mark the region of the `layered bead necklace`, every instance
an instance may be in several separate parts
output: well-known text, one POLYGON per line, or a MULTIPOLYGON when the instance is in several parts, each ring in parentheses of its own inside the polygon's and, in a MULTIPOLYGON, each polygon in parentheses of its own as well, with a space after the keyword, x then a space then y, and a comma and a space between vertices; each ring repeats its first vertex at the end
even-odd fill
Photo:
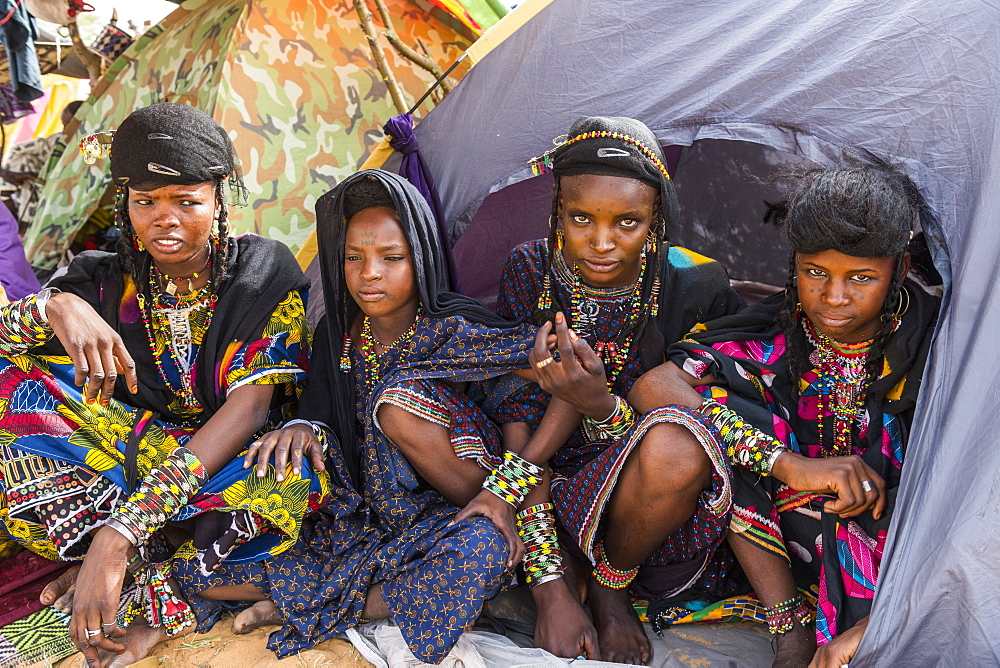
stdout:
MULTIPOLYGON (((166 387, 176 395, 184 408, 193 411, 201 408, 193 390, 192 375, 195 357, 192 353, 195 343, 191 320, 198 314, 204 313, 203 331, 208 330, 217 299, 210 280, 202 289, 190 290, 190 282, 197 274, 188 279, 189 292, 178 295, 176 289, 171 293, 169 278, 152 265, 149 272, 149 283, 152 302, 148 309, 143 293, 138 294, 140 309, 148 340, 160 378, 166 387), (169 378, 162 355, 157 355, 155 330, 166 333, 166 351, 180 378, 180 387, 175 387, 169 378), (161 290, 157 274, 168 281, 169 300, 161 290)), ((210 260, 202 271, 210 270, 211 264, 210 260)))
MULTIPOLYGON (((373 391, 382 376, 382 361, 391 351, 405 349, 409 344, 423 316, 421 305, 417 310, 413 323, 389 345, 382 345, 373 335, 370 318, 366 315, 363 322, 359 341, 361 349, 361 354, 365 362, 364 369, 364 382, 369 393, 373 391), (382 353, 378 352, 378 347, 382 347, 382 353)), ((340 368, 342 372, 349 372, 352 367, 350 355, 353 342, 350 336, 345 336, 341 353, 340 368)))
POLYGON ((831 449, 825 449, 823 424, 819 425, 819 445, 821 450, 831 456, 851 455, 852 429, 855 424, 861 425, 865 412, 864 408, 867 385, 866 362, 873 339, 853 344, 840 344, 816 329, 808 317, 802 317, 801 322, 807 339, 814 348, 808 358, 818 374, 815 382, 819 398, 819 415, 832 414, 834 442, 831 449))
MULTIPOLYGON (((560 279, 566 284, 572 286, 571 295, 570 323, 581 336, 591 338, 595 335, 597 322, 601 312, 601 302, 626 302, 629 308, 626 324, 639 317, 643 309, 641 294, 643 281, 647 268, 646 250, 642 251, 639 276, 633 285, 604 289, 593 288, 582 281, 579 268, 575 263, 571 270, 566 264, 561 252, 557 249, 554 256, 553 266, 560 279)), ((604 363, 609 388, 611 388, 627 362, 634 335, 630 335, 620 342, 598 340, 593 342, 593 347, 604 363)), ((651 315, 655 317, 658 311, 659 281, 655 281, 651 296, 652 302, 651 315)))

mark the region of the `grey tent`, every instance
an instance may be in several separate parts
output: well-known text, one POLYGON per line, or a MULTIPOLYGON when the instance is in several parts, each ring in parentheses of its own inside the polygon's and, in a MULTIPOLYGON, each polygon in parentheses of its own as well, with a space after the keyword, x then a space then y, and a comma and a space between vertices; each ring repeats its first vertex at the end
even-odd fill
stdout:
MULTIPOLYGON (((996 434, 1000 433, 1000 359, 993 336, 1000 330, 1000 290, 994 280, 1000 244, 1000 6, 990 1, 751 0, 529 0, 486 35, 477 64, 455 90, 417 126, 417 135, 440 191, 460 266, 483 268, 476 254, 482 249, 510 249, 509 222, 535 215, 534 232, 545 229, 549 194, 544 185, 534 185, 525 161, 542 153, 580 114, 625 115, 642 119, 666 146, 712 145, 712 158, 702 161, 701 203, 684 194, 684 148, 677 174, 683 214, 698 219, 690 210, 728 198, 728 188, 711 188, 712 165, 720 171, 732 162, 725 142, 744 152, 748 143, 767 149, 756 160, 770 163, 769 155, 789 155, 832 166, 866 153, 891 158, 918 183, 931 208, 932 218, 923 222, 936 267, 945 280, 943 309, 907 455, 902 486, 868 631, 852 666, 1000 665, 1000 635, 990 630, 990 619, 1000 607, 1000 454, 996 434)), ((732 252, 762 246, 737 209, 729 208, 703 237, 720 236, 732 252)), ((461 279, 476 295, 488 298, 491 287, 465 272, 461 279)))

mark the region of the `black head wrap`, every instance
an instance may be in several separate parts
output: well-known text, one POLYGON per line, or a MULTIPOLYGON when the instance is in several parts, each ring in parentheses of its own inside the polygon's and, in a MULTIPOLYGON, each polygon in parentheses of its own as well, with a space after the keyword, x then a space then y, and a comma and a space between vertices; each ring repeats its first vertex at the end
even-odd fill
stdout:
POLYGON ((623 117, 580 117, 571 127, 565 141, 537 161, 543 162, 557 179, 564 175, 593 174, 637 179, 657 189, 660 195, 660 220, 653 226, 663 240, 669 239, 669 229, 678 222, 679 210, 675 189, 668 173, 664 156, 658 141, 652 131, 640 121, 623 117))
POLYGON ((226 178, 235 197, 234 203, 242 204, 245 199, 241 172, 232 144, 225 130, 205 112, 185 104, 163 102, 136 110, 124 120, 114 134, 111 145, 111 174, 116 186, 148 191, 166 185, 189 185, 226 178))
MULTIPOLYGON (((388 194, 410 248, 421 303, 425 316, 433 318, 460 316, 471 322, 502 329, 515 326, 474 299, 448 290, 448 275, 444 251, 437 230, 437 224, 427 202, 418 190, 403 177, 383 170, 366 170, 351 175, 317 201, 317 242, 323 293, 328 309, 317 330, 310 368, 310 382, 300 404, 300 413, 306 418, 325 422, 333 429, 344 451, 348 466, 357 474, 357 456, 355 449, 355 392, 352 372, 342 372, 339 366, 341 348, 360 309, 347 290, 343 269, 348 218, 345 214, 345 205, 350 207, 351 216, 359 210, 349 202, 348 192, 370 178, 382 185, 388 194)), ((372 201, 376 205, 389 202, 380 198, 372 201)))

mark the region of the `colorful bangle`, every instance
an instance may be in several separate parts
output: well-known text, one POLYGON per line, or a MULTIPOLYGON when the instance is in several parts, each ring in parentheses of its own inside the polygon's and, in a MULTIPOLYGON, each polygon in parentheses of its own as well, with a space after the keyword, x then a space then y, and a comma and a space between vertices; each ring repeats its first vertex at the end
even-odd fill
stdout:
POLYGON ((598 440, 602 437, 611 440, 619 440, 631 433, 638 421, 635 411, 622 397, 615 395, 615 408, 609 416, 603 420, 598 421, 588 417, 583 420, 584 429, 591 441, 598 440))
POLYGON ((787 450, 781 441, 763 432, 747 422, 737 413, 713 399, 706 399, 698 409, 715 426, 726 448, 727 455, 732 463, 740 465, 762 475, 769 475, 778 455, 787 450))
POLYGON ((521 511, 515 517, 519 533, 525 548, 523 566, 527 583, 532 587, 563 577, 562 555, 560 551, 555 521, 554 506, 550 501, 532 506, 521 511))
POLYGON ((812 614, 809 607, 799 594, 790 599, 764 609, 769 632, 773 635, 778 635, 786 633, 792 630, 796 621, 807 629, 812 621, 812 614))
POLYGON ((208 480, 204 466, 192 452, 183 447, 178 447, 143 479, 134 493, 117 508, 108 524, 129 537, 133 545, 144 543, 150 535, 186 504, 208 480))
POLYGON ((49 325, 45 316, 44 307, 54 289, 47 289, 20 299, 0 308, 0 354, 9 355, 20 355, 32 348, 47 342, 53 335, 53 330, 49 325))
POLYGON ((529 462, 513 452, 506 451, 502 462, 486 479, 483 484, 483 488, 494 494, 515 508, 519 507, 527 495, 542 480, 543 468, 529 462))
POLYGON ((604 550, 602 541, 595 544, 594 551, 597 560, 593 571, 593 575, 597 582, 603 586, 613 589, 618 590, 628 587, 635 578, 640 568, 637 566, 629 570, 622 570, 616 569, 609 564, 604 550))

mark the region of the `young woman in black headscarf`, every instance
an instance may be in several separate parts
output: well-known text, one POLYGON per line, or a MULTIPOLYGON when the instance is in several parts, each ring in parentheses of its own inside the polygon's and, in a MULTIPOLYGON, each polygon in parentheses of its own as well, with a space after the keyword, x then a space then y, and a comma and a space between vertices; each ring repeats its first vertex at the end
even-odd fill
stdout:
MULTIPOLYGON (((676 197, 657 138, 641 122, 626 118, 583 117, 574 123, 564 141, 533 164, 555 175, 549 237, 515 247, 504 268, 497 311, 506 318, 532 320, 542 326, 533 359, 537 384, 529 384, 503 402, 495 417, 526 440, 554 398, 565 400, 587 418, 569 439, 546 448, 527 447, 519 453, 527 460, 553 469, 552 498, 558 518, 571 539, 562 542, 574 557, 567 572, 575 595, 589 599, 603 659, 637 664, 649 660, 649 643, 629 599, 629 591, 643 597, 663 596, 689 589, 716 589, 715 576, 723 570, 725 555, 720 551, 730 513, 729 474, 725 459, 697 416, 685 408, 660 408, 640 417, 626 400, 636 379, 664 362, 664 350, 698 323, 734 312, 741 305, 722 267, 710 259, 668 243, 668 228, 679 220, 676 197)), ((566 610, 540 606, 540 629, 566 610)))
MULTIPOLYGON (((111 172, 118 194, 116 216, 122 235, 116 253, 83 252, 49 288, 0 310, 0 457, 5 498, 0 514, 5 530, 29 549, 53 560, 83 560, 83 565, 43 590, 42 603, 66 606, 62 596, 75 580, 70 633, 91 664, 138 661, 157 640, 190 628, 195 617, 169 584, 174 552, 183 541, 193 541, 183 553, 198 569, 213 570, 224 560, 251 561, 279 552, 295 542, 303 514, 319 505, 328 486, 308 467, 293 477, 266 467, 264 477, 244 468, 241 454, 258 431, 282 420, 282 408, 295 399, 308 355, 308 328, 303 312, 308 282, 283 244, 251 235, 233 239, 228 235, 226 195, 243 189, 236 158, 226 132, 205 113, 183 104, 162 103, 134 111, 122 122, 111 143, 111 172), (122 586, 131 579, 124 618, 117 617, 122 586), (125 653, 118 657, 99 656, 98 651, 125 653)), ((104 153, 107 135, 89 137, 80 147, 91 162, 104 153)))
POLYGON ((657 380, 661 393, 700 409, 718 427, 734 469, 734 510, 730 543, 766 613, 770 631, 777 637, 775 666, 805 665, 817 650, 814 665, 838 667, 850 661, 867 624, 923 371, 939 303, 906 277, 910 261, 906 248, 924 206, 915 185, 905 176, 881 166, 816 171, 806 174, 788 204, 784 225, 792 251, 786 290, 735 315, 715 321, 672 349, 674 390, 657 380), (795 586, 818 595, 813 631, 811 608, 803 600, 795 586), (688 386, 700 386, 704 400, 688 386))
POLYGON ((401 176, 373 169, 349 177, 316 203, 319 255, 327 312, 317 330, 309 383, 300 406, 301 421, 265 437, 248 455, 248 460, 276 450, 295 465, 318 450, 321 441, 337 442, 328 455, 335 499, 306 523, 299 546, 261 565, 233 566, 206 578, 183 576, 185 591, 202 591, 190 597, 205 629, 225 610, 248 600, 259 601, 235 619, 234 628, 243 633, 263 623, 280 623, 283 628, 272 635, 268 644, 280 658, 310 647, 368 619, 393 618, 412 652, 424 662, 439 663, 479 614, 486 599, 498 593, 509 581, 513 561, 507 545, 518 541, 482 516, 456 521, 457 508, 473 498, 504 457, 499 431, 461 388, 467 382, 496 377, 527 367, 535 327, 510 323, 471 298, 448 291, 444 257, 430 208, 418 191, 401 176))

